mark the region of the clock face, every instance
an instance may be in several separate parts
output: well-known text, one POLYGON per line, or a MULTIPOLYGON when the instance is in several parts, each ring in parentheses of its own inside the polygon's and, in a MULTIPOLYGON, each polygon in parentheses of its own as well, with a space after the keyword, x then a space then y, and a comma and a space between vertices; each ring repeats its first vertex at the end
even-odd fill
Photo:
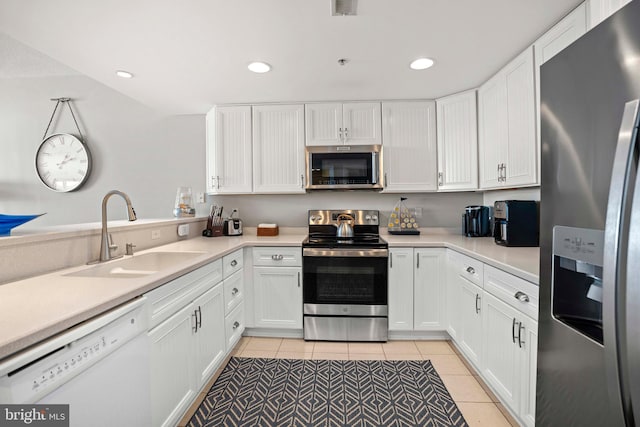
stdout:
POLYGON ((62 192, 69 192, 77 189, 85 182, 89 175, 91 167, 91 159, 90 154, 87 148, 79 139, 72 135, 68 134, 53 134, 46 138, 41 144, 36 155, 36 169, 40 179, 47 187, 55 191, 62 192))

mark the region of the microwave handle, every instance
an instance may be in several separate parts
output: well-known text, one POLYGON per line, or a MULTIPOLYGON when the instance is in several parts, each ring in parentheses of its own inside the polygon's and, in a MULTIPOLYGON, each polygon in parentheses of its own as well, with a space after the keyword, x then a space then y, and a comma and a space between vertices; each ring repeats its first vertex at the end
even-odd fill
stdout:
POLYGON ((378 160, 377 162, 378 153, 373 151, 372 156, 372 184, 377 184, 378 182, 378 160))

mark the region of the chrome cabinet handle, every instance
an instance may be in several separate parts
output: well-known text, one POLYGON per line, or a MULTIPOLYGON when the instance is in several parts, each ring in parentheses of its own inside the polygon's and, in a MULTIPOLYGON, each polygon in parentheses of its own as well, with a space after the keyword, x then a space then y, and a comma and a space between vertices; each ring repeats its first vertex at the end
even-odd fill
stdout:
POLYGON ((385 172, 384 175, 384 187, 386 188, 388 183, 387 174, 387 172, 385 172))
POLYGON ((215 188, 216 186, 216 178, 213 176, 211 176, 211 188, 215 188))
POLYGON ((343 133, 343 129, 341 126, 339 129, 339 138, 341 142, 344 142, 343 133))
POLYGON ((478 294, 476 294, 476 304, 475 311, 476 309, 476 314, 479 314, 480 312, 479 302, 480 300, 480 295, 478 294))
POLYGON ((235 267, 238 263, 235 259, 231 261, 230 265, 233 267, 235 267))
POLYGON ((470 274, 475 274, 475 269, 473 267, 469 266, 466 269, 466 271, 470 274))
POLYGON ((515 345, 516 342, 516 336, 515 331, 516 323, 516 318, 513 318, 512 329, 512 340, 515 345))
POLYGON ((526 303, 530 301, 530 300, 529 296, 526 293, 519 291, 513 296, 521 302, 526 303))
POLYGON ((438 186, 443 186, 443 172, 438 172, 438 186))
POLYGON ((391 268, 393 268, 393 253, 389 253, 390 267, 391 268))
POLYGON ((520 321, 518 331, 518 344, 519 348, 522 348, 524 341, 522 338, 522 331, 524 328, 524 327, 520 321))
POLYGON ((416 254, 416 268, 419 268, 420 263, 419 262, 420 258, 419 254, 416 254))
POLYGON ((283 260, 283 255, 281 254, 275 254, 271 256, 272 260, 276 261, 280 261, 283 260))
POLYGON ((297 281, 298 287, 301 287, 301 275, 299 271, 297 274, 297 281))
POLYGON ((234 296, 240 291, 236 288, 233 288, 231 293, 232 295, 233 296, 234 296))
POLYGON ((499 164, 497 164, 497 181, 500 182, 502 181, 501 172, 501 165, 499 164))
POLYGON ((301 183, 301 188, 304 188, 304 175, 302 174, 300 175, 301 183))
POLYGON ((232 327, 233 330, 237 329, 240 325, 241 324, 237 321, 235 321, 233 325, 233 329, 232 327))
POLYGON ((216 176, 216 186, 218 190, 220 187, 220 180, 219 176, 216 176))
POLYGON ((506 174, 506 164, 504 163, 502 163, 502 178, 503 182, 506 182, 507 179, 506 174))
POLYGON ((192 327, 193 332, 196 333, 197 333, 198 329, 198 321, 197 310, 194 310, 193 314, 190 316, 192 316, 194 325, 192 327))
POLYGON ((201 308, 199 305, 197 311, 199 315, 198 316, 198 320, 197 325, 198 323, 198 328, 202 328, 202 313, 201 308))

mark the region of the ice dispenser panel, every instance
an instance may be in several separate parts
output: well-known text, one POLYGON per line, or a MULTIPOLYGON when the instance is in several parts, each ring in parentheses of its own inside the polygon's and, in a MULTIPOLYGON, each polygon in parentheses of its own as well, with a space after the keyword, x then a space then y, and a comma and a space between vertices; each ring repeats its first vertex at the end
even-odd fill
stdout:
POLYGON ((553 230, 553 264, 552 287, 552 311, 554 318, 582 334, 601 344, 603 343, 602 320, 602 273, 604 234, 603 230, 586 229, 562 226, 556 226, 553 230))

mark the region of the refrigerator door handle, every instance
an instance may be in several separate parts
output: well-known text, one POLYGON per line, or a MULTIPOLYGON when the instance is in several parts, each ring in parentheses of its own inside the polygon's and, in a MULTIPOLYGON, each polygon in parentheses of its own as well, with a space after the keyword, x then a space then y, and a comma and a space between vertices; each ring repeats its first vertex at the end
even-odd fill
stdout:
POLYGON ((618 136, 612 171, 604 234, 603 278, 603 333, 606 374, 611 404, 628 417, 629 401, 627 393, 623 388, 621 368, 625 369, 620 364, 621 359, 619 338, 626 338, 619 335, 623 320, 625 307, 621 307, 620 303, 624 296, 620 288, 624 282, 623 270, 624 266, 619 262, 627 226, 625 222, 625 214, 628 210, 629 195, 629 173, 632 169, 637 136, 639 99, 626 102, 618 136))
MULTIPOLYGON (((627 286, 626 293, 626 349, 626 360, 630 362, 626 368, 628 373, 631 405, 634 409, 636 424, 640 416, 640 371, 640 367, 637 362, 640 357, 640 328, 636 327, 640 324, 640 289, 638 285, 637 264, 640 260, 640 239, 629 237, 627 260, 626 283, 635 285, 627 286)), ((640 236, 640 174, 637 174, 632 202, 629 230, 629 236, 640 236)))

